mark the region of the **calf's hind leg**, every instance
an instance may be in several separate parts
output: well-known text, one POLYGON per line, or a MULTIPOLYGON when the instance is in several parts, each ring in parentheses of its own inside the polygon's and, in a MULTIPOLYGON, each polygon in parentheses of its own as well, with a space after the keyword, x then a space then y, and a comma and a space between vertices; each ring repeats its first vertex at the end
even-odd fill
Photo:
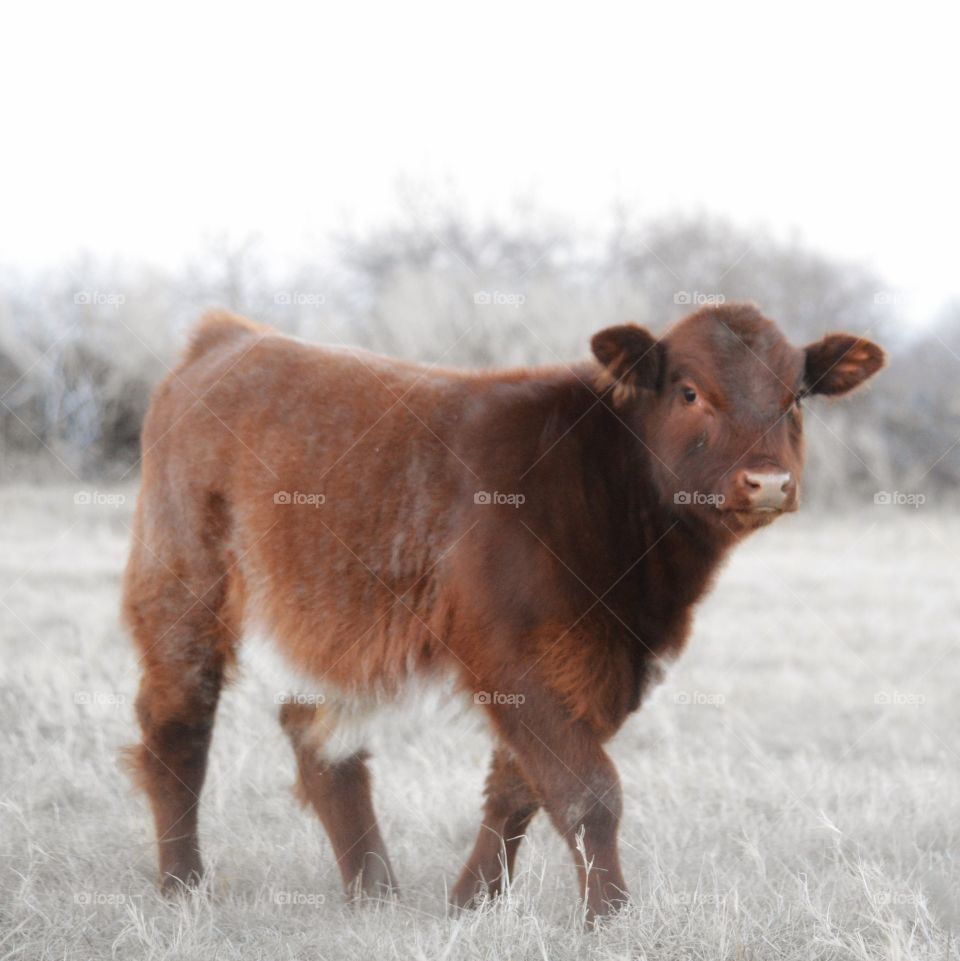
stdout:
POLYGON ((142 743, 128 751, 128 758, 135 779, 148 795, 155 822, 161 885, 166 893, 199 880, 203 871, 198 840, 198 805, 206 770, 208 752, 226 658, 225 640, 232 643, 232 633, 211 607, 174 580, 145 596, 129 590, 125 599, 127 616, 139 647, 143 674, 135 708, 142 732, 142 743))
POLYGON ((348 898, 382 898, 396 892, 397 885, 373 808, 370 776, 364 752, 359 752, 343 760, 327 761, 322 758, 321 714, 326 708, 285 703, 280 712, 280 721, 294 748, 299 774, 299 791, 302 800, 314 808, 330 839, 348 898))

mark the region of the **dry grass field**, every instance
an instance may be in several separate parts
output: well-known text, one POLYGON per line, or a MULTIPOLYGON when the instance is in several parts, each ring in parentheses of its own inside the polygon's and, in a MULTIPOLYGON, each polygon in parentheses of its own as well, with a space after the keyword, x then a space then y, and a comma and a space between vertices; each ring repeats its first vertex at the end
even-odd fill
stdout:
POLYGON ((152 830, 144 799, 134 794, 118 761, 120 747, 135 740, 136 663, 116 616, 134 489, 6 487, 0 496, 0 959, 403 959, 797 959, 960 958, 960 703, 958 681, 960 519, 931 507, 866 506, 845 516, 805 510, 760 533, 736 554, 699 614, 691 645, 655 698, 628 723, 611 747, 625 783, 624 868, 635 898, 632 908, 594 932, 582 930, 572 868, 566 850, 541 815, 521 855, 519 876, 506 901, 457 918, 445 915, 444 900, 477 830, 488 741, 476 722, 450 719, 379 745, 373 764, 380 820, 404 890, 399 903, 359 909, 342 906, 337 875, 322 828, 293 800, 293 758, 275 720, 276 694, 255 676, 242 676, 221 703, 200 827, 211 877, 207 891, 170 903, 157 897, 152 830))

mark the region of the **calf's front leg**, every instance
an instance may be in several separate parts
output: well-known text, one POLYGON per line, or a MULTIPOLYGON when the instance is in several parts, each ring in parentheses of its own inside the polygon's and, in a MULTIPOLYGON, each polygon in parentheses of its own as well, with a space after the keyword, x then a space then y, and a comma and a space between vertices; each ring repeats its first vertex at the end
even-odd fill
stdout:
POLYGON ((628 898, 619 860, 617 835, 622 811, 622 791, 616 769, 603 747, 600 738, 586 722, 572 719, 562 704, 542 688, 528 689, 521 703, 490 705, 489 709, 498 733, 511 750, 527 781, 532 785, 555 826, 569 846, 577 868, 581 892, 585 900, 587 919, 591 923, 624 905, 628 898))
POLYGON ((511 880, 517 852, 530 822, 540 807, 540 802, 508 750, 500 747, 494 751, 487 780, 483 820, 472 852, 449 899, 458 907, 474 906, 485 897, 495 898, 511 880))

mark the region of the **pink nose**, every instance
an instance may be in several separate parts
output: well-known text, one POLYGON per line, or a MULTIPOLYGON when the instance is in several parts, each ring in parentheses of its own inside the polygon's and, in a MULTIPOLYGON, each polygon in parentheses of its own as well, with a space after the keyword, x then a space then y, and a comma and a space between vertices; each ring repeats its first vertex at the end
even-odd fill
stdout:
POLYGON ((766 472, 744 470, 737 472, 734 482, 737 493, 747 501, 751 510, 783 510, 794 495, 796 488, 795 482, 790 472, 766 472))

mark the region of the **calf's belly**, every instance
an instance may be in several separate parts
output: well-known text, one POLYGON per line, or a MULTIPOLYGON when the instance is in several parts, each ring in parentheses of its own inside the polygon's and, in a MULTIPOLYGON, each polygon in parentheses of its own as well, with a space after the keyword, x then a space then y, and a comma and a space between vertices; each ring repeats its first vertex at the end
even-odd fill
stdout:
POLYGON ((290 703, 314 712, 308 735, 320 759, 331 762, 343 760, 375 744, 399 744, 418 734, 454 723, 486 726, 486 719, 476 699, 463 687, 455 670, 450 667, 434 667, 426 671, 409 670, 399 677, 372 678, 363 683, 339 684, 322 675, 305 670, 286 655, 276 639, 258 629, 244 637, 240 655, 241 670, 258 678, 260 688, 278 708, 290 703))

